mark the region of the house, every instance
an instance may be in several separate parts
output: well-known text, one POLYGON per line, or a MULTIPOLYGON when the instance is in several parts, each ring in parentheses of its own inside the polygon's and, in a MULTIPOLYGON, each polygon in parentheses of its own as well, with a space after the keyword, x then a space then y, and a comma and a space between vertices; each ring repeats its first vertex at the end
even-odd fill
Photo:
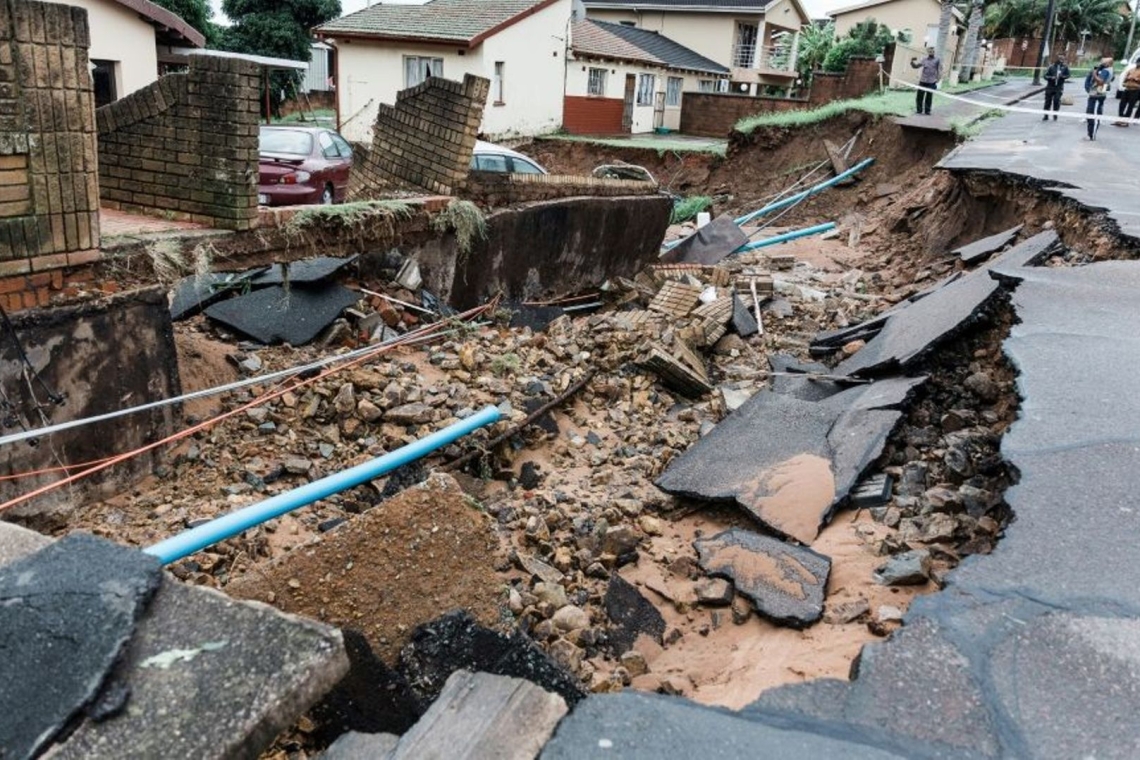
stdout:
POLYGON ((570 29, 571 0, 433 0, 423 5, 376 5, 327 23, 314 30, 317 37, 335 49, 336 71, 334 76, 339 129, 350 140, 370 143, 372 126, 380 103, 394 103, 398 92, 418 84, 431 75, 460 81, 468 73, 488 78, 492 84, 480 132, 492 137, 529 136, 557 130, 562 122, 566 51, 570 29))
POLYGON ((729 69, 732 92, 758 94, 766 88, 788 89, 795 83, 797 52, 800 29, 812 22, 799 0, 584 0, 588 19, 627 25, 656 32, 729 69))
POLYGON ((64 4, 87 9, 90 38, 89 57, 92 75, 96 108, 102 106, 156 81, 172 61, 170 50, 174 47, 204 48, 206 43, 203 35, 174 13, 148 0, 59 0, 64 4))
MULTIPOLYGON (((835 25, 836 37, 846 36, 857 23, 873 18, 877 23, 888 26, 894 33, 905 32, 910 36, 909 46, 920 50, 936 45, 941 9, 940 0, 870 0, 828 13, 835 25)), ((963 14, 955 8, 952 12, 954 21, 951 25, 950 38, 947 43, 945 57, 951 60, 953 52, 957 49, 959 28, 964 22, 963 14)))
POLYGON ((564 128, 573 134, 643 133, 659 128, 680 129, 682 92, 717 91, 720 83, 728 81, 729 69, 654 31, 587 18, 573 23, 571 57, 567 62, 564 128))

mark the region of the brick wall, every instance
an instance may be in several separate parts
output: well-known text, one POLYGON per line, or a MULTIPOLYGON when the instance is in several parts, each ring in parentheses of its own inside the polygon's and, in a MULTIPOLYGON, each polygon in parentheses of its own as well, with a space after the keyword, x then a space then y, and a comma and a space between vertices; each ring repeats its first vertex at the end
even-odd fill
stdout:
POLYGON ((618 197, 654 195, 660 190, 655 182, 563 175, 510 174, 491 172, 471 172, 463 195, 481 205, 493 207, 574 197, 618 197))
POLYGON ((154 83, 96 111, 100 170, 99 184, 105 206, 128 211, 163 214, 224 229, 243 230, 256 226, 257 212, 259 89, 259 68, 251 62, 225 58, 192 55, 188 72, 167 75, 154 83))
POLYGON ((621 99, 593 97, 564 96, 563 126, 566 131, 572 134, 618 134, 622 132, 622 119, 625 102, 621 99))
MULTIPOLYGON (((879 86, 879 64, 874 58, 852 57, 845 73, 813 72, 811 88, 807 98, 781 98, 714 93, 683 93, 680 131, 685 134, 715 137, 724 137, 730 133, 739 119, 757 114, 814 108, 834 100, 857 98, 874 91, 879 86)), ((891 64, 889 59, 886 64, 887 70, 891 64)))
POLYGON ((84 264, 99 256, 97 168, 92 94, 88 65, 89 32, 85 10, 69 6, 22 0, 0 3, 0 277, 14 279, 0 282, 8 292, 1 294, 6 308, 22 308, 35 303, 35 295, 25 299, 18 290, 41 287, 52 282, 51 270, 84 264))
POLYGON ((489 80, 468 74, 462 83, 433 77, 418 85, 398 93, 396 105, 381 104, 375 121, 373 143, 367 157, 354 170, 349 192, 351 198, 368 198, 393 188, 410 187, 448 196, 462 188, 467 176, 483 111, 489 91, 489 80))

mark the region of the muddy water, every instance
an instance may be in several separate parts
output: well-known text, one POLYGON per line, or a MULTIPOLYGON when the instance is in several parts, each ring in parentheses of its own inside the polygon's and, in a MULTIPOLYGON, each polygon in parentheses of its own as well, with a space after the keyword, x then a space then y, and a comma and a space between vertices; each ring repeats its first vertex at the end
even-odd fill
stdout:
POLYGON ((806 453, 792 458, 766 471, 751 488, 744 489, 737 498, 761 520, 782 533, 806 545, 810 545, 818 535, 822 517, 831 507, 835 499, 835 482, 829 459, 806 453))

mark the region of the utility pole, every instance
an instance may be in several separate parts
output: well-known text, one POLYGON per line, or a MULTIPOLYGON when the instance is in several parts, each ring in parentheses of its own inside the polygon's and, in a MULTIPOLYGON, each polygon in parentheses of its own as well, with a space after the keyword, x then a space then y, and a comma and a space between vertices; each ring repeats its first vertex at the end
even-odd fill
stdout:
POLYGON ((1045 25, 1039 49, 1037 66, 1034 70, 1033 86, 1037 86, 1041 84, 1041 75, 1042 67, 1046 62, 1047 57, 1049 53, 1048 42, 1052 32, 1055 10, 1055 0, 1048 0, 1045 25))

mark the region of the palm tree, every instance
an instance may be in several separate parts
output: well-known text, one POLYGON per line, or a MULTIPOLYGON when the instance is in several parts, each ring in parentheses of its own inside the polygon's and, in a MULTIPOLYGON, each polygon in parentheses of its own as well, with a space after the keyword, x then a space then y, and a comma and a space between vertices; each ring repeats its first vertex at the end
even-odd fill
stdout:
POLYGON ((985 0, 972 0, 971 11, 969 15, 965 42, 965 46, 959 71, 959 76, 962 81, 969 81, 974 73, 974 64, 977 56, 977 52, 985 14, 985 0))
POLYGON ((1118 0, 1058 0, 1055 27, 1056 38, 1065 41, 1080 41, 1083 30, 1089 32, 1093 37, 1108 36, 1114 34, 1123 22, 1123 17, 1120 12, 1121 4, 1118 0))
POLYGON ((1002 0, 1002 2, 992 2, 987 5, 985 17, 985 35, 990 38, 1021 38, 1032 37, 1039 34, 1044 17, 1046 3, 1042 0, 1002 0))
POLYGON ((796 67, 801 77, 805 83, 810 80, 811 72, 820 69, 827 54, 835 40, 835 27, 833 22, 829 22, 825 25, 821 26, 813 24, 801 27, 796 67))
MULTIPOLYGON (((940 0, 941 7, 938 32, 936 44, 936 55, 945 62, 946 58, 946 49, 947 43, 950 33, 950 27, 952 22, 954 5, 952 0, 940 0)), ((948 74, 949 66, 944 66, 942 70, 948 74)))

